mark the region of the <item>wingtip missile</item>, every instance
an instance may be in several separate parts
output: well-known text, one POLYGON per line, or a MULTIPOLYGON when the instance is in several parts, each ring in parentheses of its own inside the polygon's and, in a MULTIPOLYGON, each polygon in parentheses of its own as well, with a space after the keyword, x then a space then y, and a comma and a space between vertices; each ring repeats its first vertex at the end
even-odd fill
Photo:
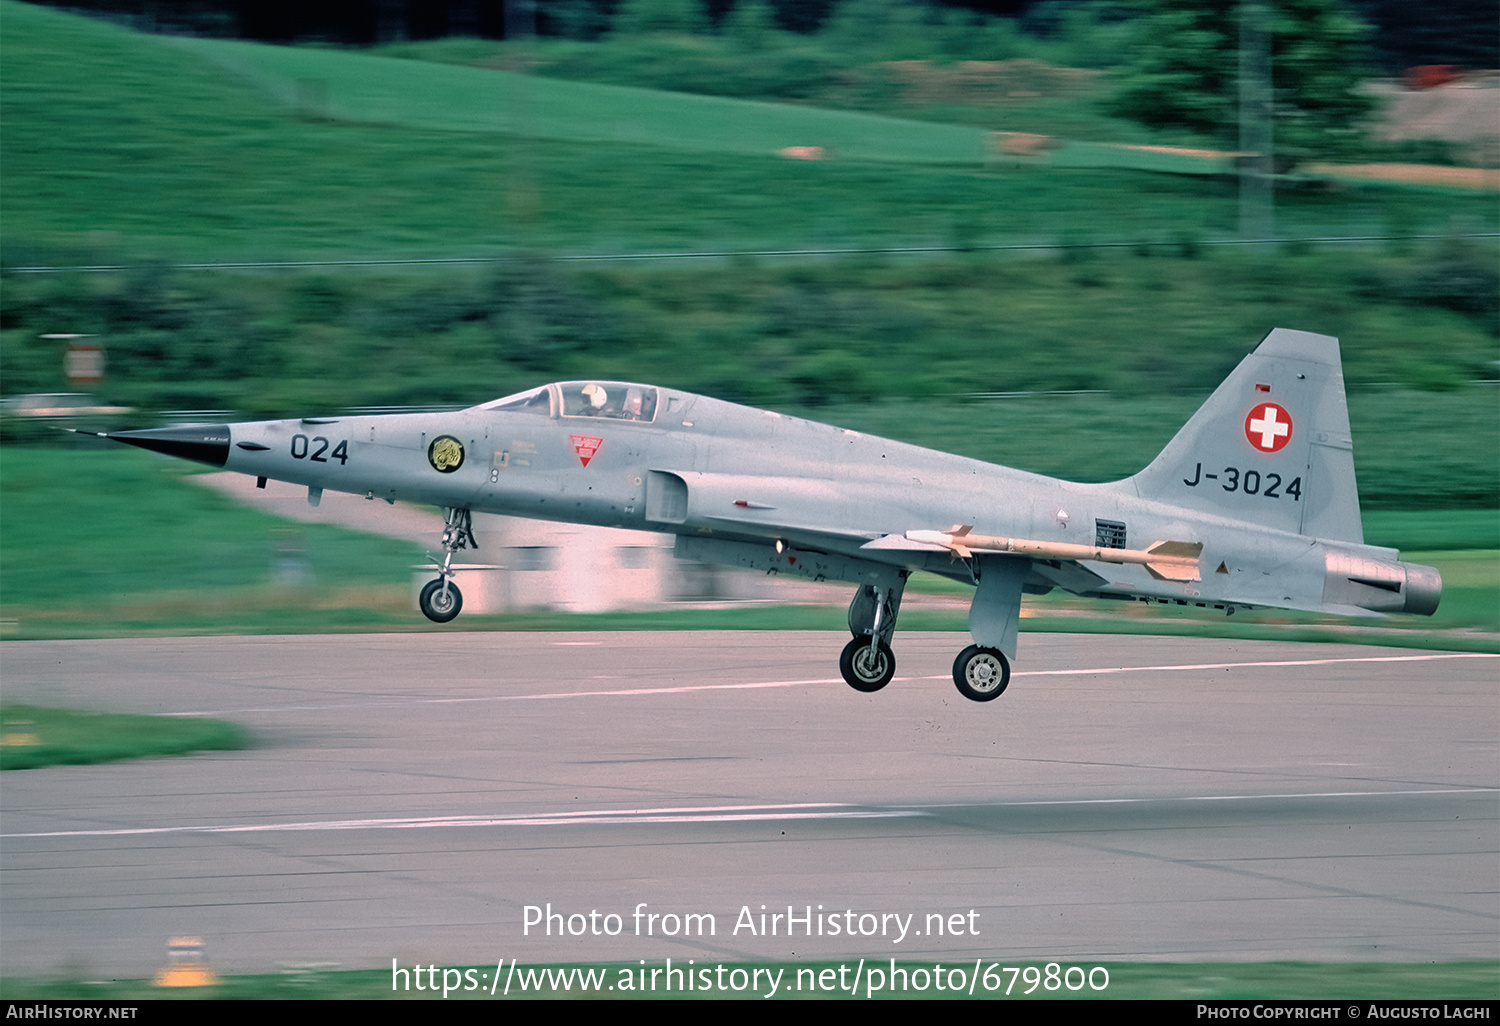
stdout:
POLYGON ((972 528, 964 525, 956 525, 945 531, 925 530, 912 530, 905 532, 905 537, 910 541, 943 547, 964 558, 969 558, 972 553, 962 540, 972 528))
POLYGON ((1202 544, 1197 542, 1161 541, 1144 550, 1134 550, 973 534, 971 526, 959 525, 944 531, 922 530, 907 531, 905 535, 909 541, 941 546, 964 558, 970 557, 973 553, 1021 555, 1039 559, 1079 560, 1142 565, 1157 579, 1176 581, 1201 581, 1199 566, 1202 544))
POLYGON ((1151 545, 1144 553, 1149 557, 1144 563, 1148 572, 1159 579, 1188 582, 1201 580, 1199 565, 1203 544, 1174 541, 1162 541, 1151 545))

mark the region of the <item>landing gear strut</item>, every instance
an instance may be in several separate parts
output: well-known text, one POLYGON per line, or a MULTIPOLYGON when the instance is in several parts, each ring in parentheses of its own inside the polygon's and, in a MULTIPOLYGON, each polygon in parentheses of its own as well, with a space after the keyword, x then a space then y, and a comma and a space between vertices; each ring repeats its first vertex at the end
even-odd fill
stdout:
POLYGON ((1015 654, 1022 596, 1026 577, 1031 567, 1030 561, 1009 556, 986 556, 970 560, 970 571, 977 587, 970 611, 970 633, 976 643, 964 649, 953 663, 953 678, 959 693, 972 701, 987 702, 999 697, 1007 688, 1011 672, 1006 652, 1015 654))
POLYGON ((895 672, 895 660, 890 645, 907 573, 903 571, 878 584, 862 584, 851 602, 849 613, 849 625, 853 639, 845 647, 840 658, 840 671, 846 682, 857 691, 871 693, 880 690, 890 682, 895 672))
POLYGON ((467 509, 447 508, 445 512, 445 528, 441 539, 446 555, 437 569, 438 577, 423 587, 419 597, 419 608, 433 622, 447 623, 460 614, 463 602, 461 592, 453 581, 454 572, 451 568, 453 552, 467 548, 479 548, 473 534, 471 512, 467 509))

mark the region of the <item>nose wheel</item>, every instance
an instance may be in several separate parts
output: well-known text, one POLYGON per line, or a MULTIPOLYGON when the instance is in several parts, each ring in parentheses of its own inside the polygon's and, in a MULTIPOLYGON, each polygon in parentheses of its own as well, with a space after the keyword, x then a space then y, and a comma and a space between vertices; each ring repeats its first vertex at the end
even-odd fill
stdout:
POLYGON ((439 623, 446 623, 458 616, 462 608, 462 594, 450 577, 445 576, 432 581, 424 586, 419 597, 419 605, 423 614, 433 621, 439 623))
POLYGON ((970 700, 981 702, 990 701, 996 698, 1006 690, 1010 675, 1010 666, 1004 655, 996 649, 971 645, 959 654, 953 666, 953 675, 958 691, 970 700))

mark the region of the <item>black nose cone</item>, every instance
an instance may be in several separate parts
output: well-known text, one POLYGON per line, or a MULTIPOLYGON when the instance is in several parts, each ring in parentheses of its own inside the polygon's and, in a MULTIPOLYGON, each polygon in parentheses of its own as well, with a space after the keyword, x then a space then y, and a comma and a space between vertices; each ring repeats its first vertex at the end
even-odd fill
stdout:
POLYGON ((219 467, 226 465, 230 442, 229 425, 199 425, 104 433, 103 437, 158 452, 219 467))

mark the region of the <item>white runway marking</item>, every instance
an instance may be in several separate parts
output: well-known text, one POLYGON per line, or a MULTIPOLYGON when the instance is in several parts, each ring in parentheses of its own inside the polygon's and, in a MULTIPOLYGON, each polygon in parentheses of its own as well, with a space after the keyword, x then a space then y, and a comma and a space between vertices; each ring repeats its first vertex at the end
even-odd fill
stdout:
MULTIPOLYGON (((622 697, 685 693, 702 691, 762 689, 844 683, 840 677, 797 680, 719 684, 702 684, 667 687, 536 693, 532 694, 426 698, 405 696, 376 700, 166 713, 161 715, 188 717, 228 716, 237 714, 306 711, 405 704, 454 704, 484 702, 528 701, 590 697, 622 697)), ((1162 672, 1222 669, 1310 666, 1349 663, 1382 663, 1474 658, 1500 658, 1500 653, 1426 653, 1417 655, 1257 661, 1023 671, 1014 671, 1011 677, 1048 676, 1082 676, 1145 672, 1162 672)), ((948 680, 951 676, 944 674, 918 677, 898 677, 893 680, 948 680)))
POLYGON ((1465 658, 1500 658, 1500 654, 1490 653, 1430 653, 1410 656, 1351 657, 1296 660, 1252 661, 1229 663, 1191 664, 1073 670, 1025 671, 1014 672, 1012 676, 1028 676, 1098 674, 1150 671, 1167 671, 1269 667, 1313 666, 1346 663, 1379 663, 1423 661, 1465 658))
MULTIPOLYGON (((1200 795, 1196 796, 1119 798, 1109 799, 1063 799, 996 803, 996 807, 1019 807, 1085 805, 1133 804, 1177 802, 1251 801, 1272 799, 1295 800, 1309 799, 1439 795, 1444 794, 1500 794, 1500 789, 1488 788, 1451 788, 1415 790, 1359 792, 1333 792, 1248 795, 1200 795)), ((941 806, 923 806, 928 809, 945 807, 941 806)), ((965 805, 952 807, 973 807, 965 805)))
POLYGON ((0 839, 104 837, 177 834, 266 833, 371 829, 433 829, 492 826, 558 826, 588 824, 668 824, 803 820, 916 818, 934 816, 934 810, 957 808, 1006 808, 1230 801, 1295 800, 1475 794, 1497 794, 1500 788, 1451 788, 1394 791, 1297 793, 1254 795, 1209 795, 998 802, 983 804, 924 805, 895 808, 866 808, 847 804, 813 803, 800 804, 577 811, 509 816, 458 816, 157 827, 123 828, 0 834, 0 839))
POLYGON ((261 707, 230 710, 181 712, 161 714, 169 716, 220 716, 247 713, 306 711, 401 704, 455 704, 483 702, 525 701, 610 696, 635 696, 717 690, 734 690, 790 687, 820 684, 843 683, 842 678, 822 678, 802 680, 724 684, 689 685, 673 687, 597 690, 517 695, 492 695, 472 697, 425 698, 402 696, 384 700, 289 706, 261 707))
POLYGON ((840 804, 812 803, 805 804, 632 810, 603 810, 509 816, 467 816, 334 820, 306 822, 106 829, 7 834, 0 834, 0 839, 55 837, 120 836, 201 833, 240 833, 370 829, 422 829, 487 826, 552 826, 586 824, 729 822, 802 819, 901 818, 922 816, 931 814, 910 809, 866 809, 840 804))

